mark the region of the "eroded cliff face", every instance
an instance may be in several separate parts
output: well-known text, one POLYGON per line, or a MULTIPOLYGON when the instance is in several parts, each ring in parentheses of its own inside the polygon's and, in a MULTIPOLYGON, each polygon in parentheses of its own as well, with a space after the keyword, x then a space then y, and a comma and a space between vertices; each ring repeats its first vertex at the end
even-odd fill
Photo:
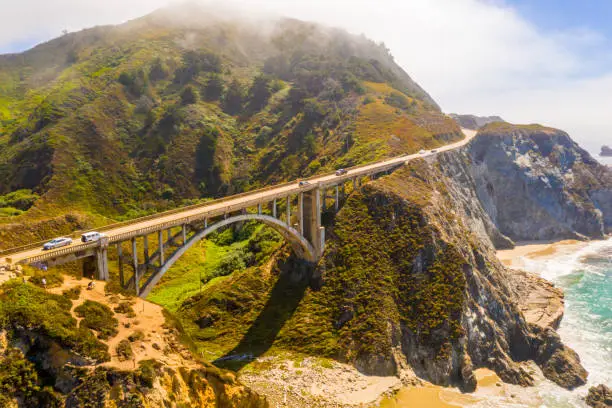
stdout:
MULTIPOLYGON (((525 385, 533 384, 533 378, 519 362, 534 359, 542 368, 546 376, 564 387, 571 388, 583 384, 586 374, 573 352, 561 344, 553 329, 554 324, 539 325, 529 321, 521 309, 521 279, 498 263, 489 235, 494 233, 484 213, 461 187, 433 166, 420 162, 371 184, 351 196, 339 215, 322 266, 322 294, 327 293, 342 357, 367 373, 396 374, 408 366, 420 377, 438 384, 458 384, 468 391, 475 388, 474 367, 488 367, 496 371, 504 381, 525 385), (559 377, 566 370, 578 374, 559 377), (551 368, 550 357, 556 358, 551 368)), ((531 277, 534 287, 552 297, 563 296, 541 279, 531 277)))
POLYGON ((515 213, 527 239, 541 238, 537 231, 548 228, 549 235, 586 236, 582 231, 601 237, 608 215, 594 197, 607 193, 605 174, 587 155, 575 156, 582 151, 558 131, 540 137, 518 131, 518 135, 498 138, 479 136, 465 148, 416 161, 351 193, 338 214, 325 213, 327 242, 326 253, 310 277, 289 262, 268 272, 254 268, 235 274, 181 305, 182 320, 202 342, 200 346, 213 345, 229 357, 256 350, 261 339, 266 339, 266 350, 292 350, 310 355, 330 357, 352 364, 366 374, 396 375, 407 382, 420 378, 442 385, 458 385, 467 391, 475 389, 474 368, 490 367, 506 382, 524 385, 534 384, 533 372, 523 363, 534 360, 547 378, 568 389, 585 384, 587 373, 575 352, 564 345, 555 331, 563 315, 563 293, 548 282, 533 275, 505 268, 496 258, 496 248, 513 246, 513 239, 499 230, 500 221, 515 213), (487 166, 492 166, 499 162, 499 167, 490 171, 499 178, 500 189, 484 195, 487 166), (521 199, 505 198, 511 192, 521 199), (514 177, 519 181, 508 189, 514 177), (242 334, 235 336, 239 326, 242 334))
POLYGON ((574 238, 601 238, 612 229, 612 172, 605 166, 601 165, 575 143, 565 132, 535 125, 521 126, 506 124, 491 124, 483 129, 467 148, 464 156, 470 163, 470 173, 480 202, 492 221, 501 233, 516 241, 574 238))

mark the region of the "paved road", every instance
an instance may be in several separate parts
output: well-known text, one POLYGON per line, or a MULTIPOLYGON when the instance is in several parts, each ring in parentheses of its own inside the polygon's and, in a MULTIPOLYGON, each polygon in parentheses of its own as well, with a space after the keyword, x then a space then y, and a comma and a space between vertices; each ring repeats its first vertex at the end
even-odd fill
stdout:
MULTIPOLYGON (((283 197, 311 189, 318 184, 322 186, 334 186, 342 179, 349 180, 357 176, 390 166, 405 163, 416 158, 429 156, 434 153, 427 152, 426 154, 415 154, 397 157, 348 170, 347 174, 340 177, 333 175, 327 175, 309 179, 310 187, 300 187, 297 182, 264 191, 255 191, 251 194, 243 195, 234 199, 229 198, 219 203, 212 203, 208 206, 189 209, 167 215, 160 214, 157 218, 149 219, 112 229, 104 232, 110 238, 122 234, 188 217, 222 210, 230 206, 241 205, 257 201, 271 201, 275 198, 283 197)), ((40 247, 8 255, 14 264, 25 259, 45 253, 51 253, 55 251, 43 251, 40 247)), ((459 142, 438 148, 436 152, 441 152, 456 149, 468 143, 475 136, 476 131, 463 129, 466 138, 459 142)), ((81 244, 75 240, 71 246, 60 248, 65 249, 81 244)))

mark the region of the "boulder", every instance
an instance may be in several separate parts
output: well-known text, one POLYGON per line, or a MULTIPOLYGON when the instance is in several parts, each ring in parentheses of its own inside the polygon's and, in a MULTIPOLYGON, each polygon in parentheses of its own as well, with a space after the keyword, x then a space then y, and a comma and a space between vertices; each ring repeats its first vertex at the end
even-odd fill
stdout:
POLYGON ((600 385, 592 387, 589 390, 586 400, 587 405, 594 408, 605 408, 612 407, 612 391, 607 385, 600 384, 600 385))

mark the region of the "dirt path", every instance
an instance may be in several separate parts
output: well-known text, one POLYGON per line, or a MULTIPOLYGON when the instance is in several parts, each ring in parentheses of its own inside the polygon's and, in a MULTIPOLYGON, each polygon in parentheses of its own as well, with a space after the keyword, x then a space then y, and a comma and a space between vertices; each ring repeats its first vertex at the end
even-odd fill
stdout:
POLYGON ((166 326, 162 307, 136 297, 126 297, 114 294, 105 294, 105 282, 96 281, 95 286, 92 290, 87 290, 88 279, 78 279, 66 276, 63 284, 59 287, 49 289, 50 293, 61 294, 63 291, 77 287, 82 288, 78 299, 73 301, 71 312, 80 323, 80 318, 74 313, 74 309, 86 300, 96 301, 108 306, 112 310, 121 303, 130 302, 136 316, 131 317, 125 314, 115 313, 115 318, 119 321, 118 334, 103 343, 108 345, 112 360, 102 365, 119 369, 128 370, 135 369, 140 361, 154 359, 172 367, 187 367, 196 368, 198 364, 192 357, 189 351, 179 343, 175 332, 166 326), (121 362, 115 348, 120 342, 136 332, 142 332, 141 339, 130 342, 134 355, 132 359, 121 362))

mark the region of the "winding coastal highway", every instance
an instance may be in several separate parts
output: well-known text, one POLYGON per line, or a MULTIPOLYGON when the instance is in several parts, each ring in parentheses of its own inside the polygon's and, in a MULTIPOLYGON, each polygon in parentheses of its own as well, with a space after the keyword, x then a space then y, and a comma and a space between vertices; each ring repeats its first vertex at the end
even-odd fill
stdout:
MULTIPOLYGON (((412 160, 459 148, 469 143, 476 134, 476 131, 462 129, 466 137, 459 142, 443 146, 433 151, 401 156, 358 167, 350 168, 344 175, 327 174, 307 179, 308 184, 302 185, 296 181, 236 195, 206 203, 174 210, 139 219, 100 228, 109 239, 109 242, 118 242, 131 236, 135 236, 148 228, 163 225, 165 229, 183 224, 188 220, 219 216, 238 209, 257 205, 265 201, 270 201, 290 196, 316 188, 325 188, 336 185, 340 182, 384 172, 398 167, 412 160)), ((76 253, 84 245, 73 235, 73 243, 69 246, 47 251, 43 251, 41 242, 23 247, 0 251, 0 265, 12 265, 27 262, 43 255, 52 255, 60 250, 62 254, 73 248, 76 253)))

